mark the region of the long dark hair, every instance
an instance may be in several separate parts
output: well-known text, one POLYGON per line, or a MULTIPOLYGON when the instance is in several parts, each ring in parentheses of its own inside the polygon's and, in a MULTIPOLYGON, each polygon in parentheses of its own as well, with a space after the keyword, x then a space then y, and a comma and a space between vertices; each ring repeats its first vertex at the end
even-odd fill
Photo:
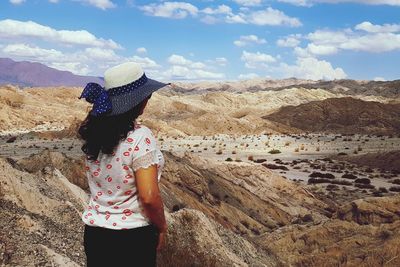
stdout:
POLYGON ((88 114, 78 129, 78 133, 81 139, 85 141, 81 148, 82 151, 87 155, 87 159, 92 160, 96 160, 101 150, 105 154, 111 155, 119 142, 127 137, 128 132, 134 130, 134 123, 140 113, 142 107, 151 96, 148 97, 128 111, 121 114, 110 116, 102 116, 96 117, 88 114))

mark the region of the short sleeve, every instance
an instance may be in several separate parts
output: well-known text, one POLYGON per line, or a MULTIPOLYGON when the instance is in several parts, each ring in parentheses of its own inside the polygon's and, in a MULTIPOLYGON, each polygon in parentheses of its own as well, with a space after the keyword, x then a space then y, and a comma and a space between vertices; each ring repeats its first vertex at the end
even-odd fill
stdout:
POLYGON ((146 128, 143 128, 142 132, 135 143, 135 146, 133 150, 132 161, 131 168, 135 171, 140 168, 146 168, 154 164, 159 164, 158 149, 156 140, 150 129, 146 128))

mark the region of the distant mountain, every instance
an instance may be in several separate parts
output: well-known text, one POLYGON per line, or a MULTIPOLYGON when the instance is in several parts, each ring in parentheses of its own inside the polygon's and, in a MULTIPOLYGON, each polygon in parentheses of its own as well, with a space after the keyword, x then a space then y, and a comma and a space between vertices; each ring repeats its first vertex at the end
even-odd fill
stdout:
POLYGON ((351 134, 355 133, 366 134, 400 134, 400 104, 386 104, 370 101, 365 101, 348 97, 342 98, 331 98, 320 101, 314 101, 296 106, 288 106, 282 107, 279 111, 263 117, 268 120, 281 123, 284 125, 300 129, 309 132, 323 132, 351 134))
POLYGON ((17 62, 7 58, 0 58, 0 84, 10 84, 28 87, 43 86, 43 87, 54 86, 84 86, 89 82, 95 82, 103 85, 103 79, 99 77, 84 76, 76 75, 68 71, 62 71, 52 68, 40 63, 26 62, 28 61, 17 62))

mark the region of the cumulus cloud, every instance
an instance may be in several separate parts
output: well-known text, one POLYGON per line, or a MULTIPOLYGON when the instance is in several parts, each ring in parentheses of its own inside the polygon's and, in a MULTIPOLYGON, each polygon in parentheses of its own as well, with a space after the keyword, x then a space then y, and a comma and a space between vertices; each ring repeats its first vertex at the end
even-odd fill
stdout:
POLYGON ((172 64, 173 65, 177 65, 184 66, 192 68, 201 69, 205 68, 207 66, 203 63, 199 62, 195 62, 191 61, 180 55, 173 54, 167 59, 168 63, 172 64))
POLYGON ((400 1, 398 0, 277 0, 280 2, 288 3, 300 6, 312 6, 313 4, 324 3, 329 3, 333 4, 342 3, 355 3, 371 5, 385 5, 400 6, 400 1))
POLYGON ((231 7, 224 5, 220 5, 216 8, 208 7, 200 9, 190 3, 184 2, 165 2, 161 3, 153 3, 139 7, 146 15, 178 19, 183 19, 189 16, 195 17, 199 17, 202 22, 209 24, 213 24, 220 21, 223 21, 227 23, 236 23, 260 25, 261 26, 270 25, 274 26, 281 25, 285 25, 293 27, 297 27, 302 25, 299 19, 288 16, 283 12, 269 7, 262 10, 252 10, 248 8, 241 8, 239 13, 234 13, 231 7))
POLYGON ((324 80, 343 79, 347 77, 347 75, 342 68, 334 68, 330 62, 323 60, 319 60, 315 58, 309 57, 298 57, 295 65, 289 65, 285 63, 281 63, 279 67, 278 66, 278 71, 282 73, 283 77, 287 78, 291 77, 295 77, 304 79, 319 80, 324 80))
POLYGON ((300 40, 301 36, 300 34, 293 34, 288 36, 287 36, 283 38, 278 39, 277 41, 277 45, 281 47, 295 47, 299 45, 300 44, 300 40))
POLYGON ((268 42, 266 40, 255 35, 247 35, 245 36, 240 36, 239 40, 234 41, 234 43, 236 46, 243 47, 247 45, 254 44, 264 44, 268 42))
POLYGON ((355 29, 360 30, 362 30, 371 33, 380 33, 399 32, 400 30, 400 24, 391 24, 375 25, 370 22, 366 21, 355 26, 355 29))
POLYGON ((136 49, 136 52, 140 54, 146 54, 147 53, 147 49, 144 47, 140 47, 136 49))
POLYGON ((241 80, 246 80, 259 78, 259 75, 255 73, 245 73, 247 74, 242 74, 238 75, 238 79, 241 80))
POLYGON ((188 67, 184 66, 174 65, 162 73, 163 75, 169 79, 176 80, 209 80, 222 79, 226 76, 222 73, 218 73, 200 69, 192 69, 188 67))
POLYGON ((117 7, 116 6, 116 4, 109 0, 79 0, 80 2, 88 4, 104 10, 111 8, 117 7))
POLYGON ((69 31, 71 30, 57 30, 47 26, 31 21, 22 21, 8 19, 0 21, 0 37, 4 40, 37 39, 53 42, 64 45, 78 45, 94 47, 99 47, 115 49, 121 48, 122 47, 111 39, 107 40, 100 38, 85 30, 69 31))
POLYGON ((16 5, 22 4, 22 3, 26 1, 24 0, 9 0, 10 3, 16 5))
POLYGON ((264 67, 264 68, 268 67, 270 63, 273 63, 277 61, 273 56, 266 54, 258 52, 254 53, 243 51, 242 53, 241 60, 245 62, 245 67, 255 69, 255 68, 264 67))
POLYGON ((139 8, 142 10, 148 15, 162 17, 178 19, 182 19, 187 17, 189 15, 196 16, 199 11, 197 7, 189 3, 183 2, 165 2, 158 4, 152 3, 148 5, 142 6, 139 8))
POLYGON ((233 1, 240 5, 247 6, 257 6, 261 4, 262 2, 262 0, 235 0, 233 1))

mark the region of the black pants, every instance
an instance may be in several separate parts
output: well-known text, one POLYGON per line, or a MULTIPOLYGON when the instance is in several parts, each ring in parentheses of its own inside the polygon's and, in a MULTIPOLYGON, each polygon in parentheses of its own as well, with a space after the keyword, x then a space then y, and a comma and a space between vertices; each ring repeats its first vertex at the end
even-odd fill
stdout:
POLYGON ((152 224, 145 226, 131 229, 119 230, 90 226, 85 224, 84 235, 84 245, 87 262, 87 266, 90 267, 94 266, 99 267, 107 266, 114 267, 125 266, 152 267, 156 267, 156 248, 158 240, 158 229, 152 224))

